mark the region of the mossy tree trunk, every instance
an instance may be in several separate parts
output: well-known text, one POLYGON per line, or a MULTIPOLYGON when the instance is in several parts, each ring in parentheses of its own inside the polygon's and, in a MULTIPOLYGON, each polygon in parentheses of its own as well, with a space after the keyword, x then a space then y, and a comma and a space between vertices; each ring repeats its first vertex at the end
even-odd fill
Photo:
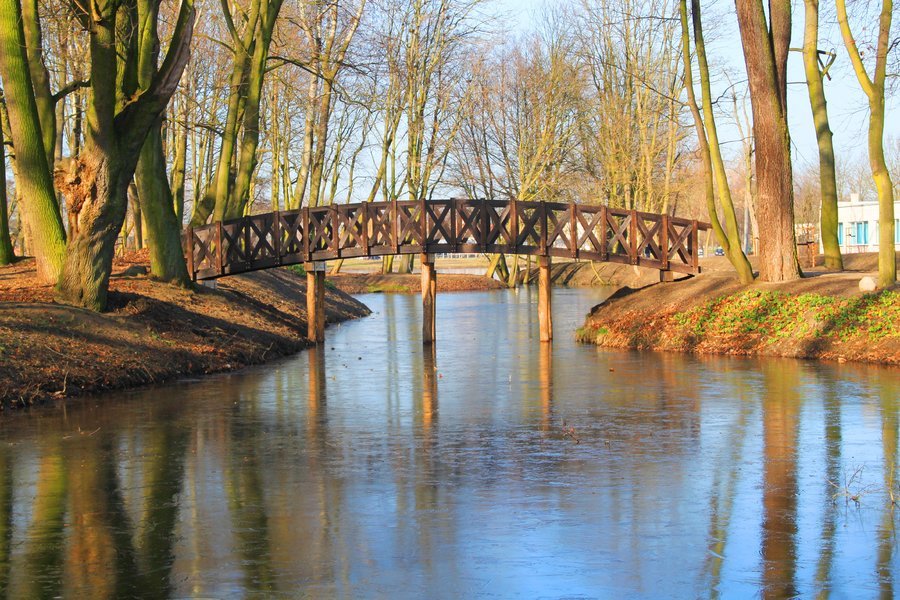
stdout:
POLYGON ((868 143, 869 161, 879 200, 879 286, 888 287, 895 283, 897 274, 895 249, 894 196, 893 185, 886 161, 883 144, 885 120, 885 87, 888 53, 891 47, 890 35, 893 6, 892 0, 882 0, 875 57, 874 77, 870 79, 849 24, 845 0, 837 0, 838 20, 842 36, 859 83, 868 99, 870 111, 868 133, 868 143))
POLYGON ((820 226, 825 265, 829 269, 844 270, 838 237, 837 189, 834 150, 824 90, 824 74, 820 67, 818 46, 819 0, 804 0, 805 8, 805 17, 803 59, 811 108, 816 131, 819 159, 819 171, 821 202, 820 226))
POLYGON ((222 4, 224 18, 231 36, 233 62, 230 83, 225 125, 222 132, 220 149, 213 176, 209 178, 206 190, 200 202, 195 205, 191 221, 192 226, 204 225, 212 214, 214 220, 224 220, 228 199, 234 178, 233 166, 239 130, 239 119, 247 92, 249 72, 249 63, 260 13, 260 1, 251 1, 249 14, 242 35, 237 32, 226 2, 222 4))
POLYGON ((26 44, 26 52, 41 129, 41 138, 47 158, 48 166, 52 172, 55 156, 57 128, 56 111, 56 105, 51 92, 49 73, 43 60, 42 39, 37 0, 22 0, 23 26, 26 44))
POLYGON ((794 222, 792 167, 791 163, 786 94, 787 86, 786 71, 791 29, 791 0, 774 0, 768 4, 768 11, 764 8, 761 0, 735 0, 743 52, 749 80, 756 152, 755 160, 757 176, 758 202, 758 217, 766 226, 760 233, 760 278, 764 281, 787 281, 801 277, 797 253, 794 222))
POLYGON ((75 168, 59 179, 75 213, 74 228, 70 235, 65 266, 58 288, 62 297, 69 302, 97 310, 105 309, 115 241, 125 218, 127 189, 132 179, 148 134, 157 123, 176 88, 188 59, 195 12, 192 0, 183 0, 165 60, 152 78, 152 85, 131 98, 127 104, 121 104, 116 73, 136 72, 136 65, 127 53, 118 53, 117 35, 123 20, 130 18, 128 8, 114 0, 96 0, 88 6, 80 4, 81 0, 73 0, 74 7, 90 35, 90 52, 91 100, 87 106, 86 115, 88 136, 82 153, 75 168), (118 63, 120 54, 123 64, 118 63))
MULTIPOLYGON (((718 193, 718 198, 724 217, 724 228, 720 225, 716 231, 727 257, 737 272, 739 280, 746 285, 754 280, 752 268, 743 250, 732 198, 719 142, 711 94, 709 69, 706 56, 701 17, 700 0, 691 0, 691 17, 702 92, 703 127, 707 138, 707 148, 703 158, 708 158, 710 166, 706 171, 707 177, 712 176, 718 193)), ((689 51, 689 42, 685 39, 686 31, 682 30, 682 45, 688 44, 685 50, 685 62, 686 80, 690 75, 691 65, 689 51)), ((709 207, 709 195, 712 182, 708 182, 707 201, 709 207)), ((715 212, 715 205, 713 201, 711 212, 715 212)), ((693 90, 688 93, 693 97, 693 90)), ((696 104, 695 97, 691 103, 696 104)))
POLYGON ((249 18, 242 33, 238 32, 227 6, 223 4, 225 21, 232 38, 234 62, 231 81, 232 89, 215 177, 210 183, 201 206, 196 209, 192 218, 192 225, 204 224, 212 211, 213 220, 223 220, 243 216, 252 192, 252 179, 257 165, 258 157, 260 106, 269 48, 275 24, 284 0, 254 0, 251 4, 249 18))
MULTIPOLYGON (((181 225, 176 215, 173 198, 168 182, 162 136, 162 113, 151 127, 141 150, 135 173, 135 178, 142 215, 146 222, 150 241, 149 250, 151 273, 158 280, 184 285, 188 285, 189 279, 181 243, 181 225)), ((159 4, 156 0, 137 0, 136 7, 137 38, 132 59, 137 63, 137 91, 147 91, 152 84, 159 58, 159 37, 157 28, 159 4)))
POLYGON ((46 150, 42 142, 42 129, 28 61, 21 6, 18 0, 0 0, 0 77, 2 77, 9 120, 10 135, 16 155, 17 192, 21 200, 20 211, 31 231, 30 242, 36 259, 38 276, 42 281, 55 283, 61 274, 65 256, 65 233, 57 204, 46 150))

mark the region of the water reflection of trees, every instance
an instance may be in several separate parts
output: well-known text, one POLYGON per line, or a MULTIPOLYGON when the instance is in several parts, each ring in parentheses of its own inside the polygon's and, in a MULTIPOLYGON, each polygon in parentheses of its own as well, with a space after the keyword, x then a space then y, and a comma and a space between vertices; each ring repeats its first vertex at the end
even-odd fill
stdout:
MULTIPOLYGON (((643 360, 644 376, 662 384, 637 386, 623 359, 609 364, 618 378, 587 400, 565 396, 573 376, 548 348, 531 354, 532 379, 508 384, 519 405, 513 406, 513 424, 458 420, 458 401, 438 377, 438 357, 431 351, 410 354, 406 384, 396 381, 386 388, 404 391, 403 413, 383 425, 380 406, 364 429, 340 406, 341 384, 321 347, 264 380, 265 395, 254 378, 224 379, 197 403, 163 398, 136 409, 115 408, 106 417, 90 411, 40 426, 29 444, 0 444, 0 587, 9 597, 168 597, 180 595, 231 595, 236 588, 255 594, 294 593, 302 581, 311 595, 340 596, 355 588, 354 571, 378 565, 398 571, 415 561, 415 572, 465 577, 465 540, 459 539, 473 508, 462 495, 475 492, 491 499, 512 490, 536 494, 543 510, 585 515, 594 546, 615 550, 634 580, 645 570, 666 569, 645 552, 640 525, 669 514, 697 520, 683 526, 700 543, 695 568, 705 590, 727 595, 735 547, 748 542, 738 525, 751 517, 759 532, 759 586, 768 598, 830 592, 842 562, 838 508, 825 501, 848 466, 843 453, 847 410, 870 410, 880 425, 878 489, 897 488, 895 466, 898 449, 897 384, 886 376, 872 385, 881 401, 847 406, 832 371, 796 361, 770 361, 732 369, 712 388, 684 378, 685 362, 671 357, 643 360), (728 403, 727 416, 707 431, 710 411, 728 403), (566 417, 578 429, 579 443, 563 436, 560 424, 566 417), (749 494, 759 513, 737 514, 749 494), (801 448, 810 484, 799 479, 801 448), (798 570, 799 555, 810 558, 814 569, 798 570), (703 504, 695 518, 685 502, 703 504), (810 529, 799 531, 803 515, 810 529)), ((878 520, 870 557, 883 596, 894 596, 896 511, 877 493, 866 499, 878 520)))

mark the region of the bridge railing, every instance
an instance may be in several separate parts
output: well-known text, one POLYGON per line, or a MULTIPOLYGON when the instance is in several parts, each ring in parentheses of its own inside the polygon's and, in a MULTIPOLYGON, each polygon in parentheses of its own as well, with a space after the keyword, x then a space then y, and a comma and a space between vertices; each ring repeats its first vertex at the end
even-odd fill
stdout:
POLYGON ((699 273, 699 233, 710 225, 694 220, 638 211, 572 203, 453 199, 448 200, 377 202, 326 206, 262 214, 186 229, 185 249, 190 273, 194 279, 209 279, 276 266, 335 259, 393 254, 486 252, 576 258, 636 265, 660 270, 699 273))

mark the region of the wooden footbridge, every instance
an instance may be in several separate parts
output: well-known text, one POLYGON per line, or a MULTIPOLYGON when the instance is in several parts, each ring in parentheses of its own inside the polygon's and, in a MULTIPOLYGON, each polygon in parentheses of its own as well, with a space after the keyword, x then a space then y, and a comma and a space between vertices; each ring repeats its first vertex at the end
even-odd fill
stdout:
POLYGON ((356 257, 421 254, 424 309, 423 338, 427 344, 434 340, 436 280, 434 253, 501 253, 539 256, 539 317, 542 342, 553 338, 550 316, 550 257, 593 260, 635 265, 659 270, 661 281, 670 281, 674 272, 699 273, 699 231, 710 228, 707 223, 665 215, 573 203, 452 199, 448 200, 379 202, 335 205, 254 215, 187 229, 185 237, 187 264, 193 280, 207 280, 246 272, 295 264, 306 264, 308 283, 307 303, 310 339, 324 341, 324 261, 356 257))

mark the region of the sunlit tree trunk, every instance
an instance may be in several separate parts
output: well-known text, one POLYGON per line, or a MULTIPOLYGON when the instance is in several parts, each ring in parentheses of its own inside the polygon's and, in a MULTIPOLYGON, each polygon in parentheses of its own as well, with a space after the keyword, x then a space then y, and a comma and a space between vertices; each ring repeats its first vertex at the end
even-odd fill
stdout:
POLYGON ((893 185, 886 161, 884 149, 885 105, 885 85, 888 55, 891 45, 890 35, 893 6, 892 0, 882 0, 878 31, 874 76, 870 80, 849 24, 845 0, 837 0, 838 20, 842 36, 859 83, 867 97, 870 111, 868 133, 868 143, 869 161, 879 200, 879 286, 888 287, 895 283, 897 274, 895 249, 894 196, 893 185))
POLYGON ((789 0, 774 0, 768 4, 768 17, 761 0, 735 0, 742 44, 749 81, 756 152, 755 158, 757 179, 759 219, 766 225, 760 236, 760 278, 765 281, 785 281, 799 278, 801 274, 797 256, 793 209, 793 185, 786 97, 786 71, 791 29, 791 6, 789 0))
POLYGON ((231 35, 232 55, 232 70, 230 78, 226 120, 221 137, 221 144, 214 174, 208 181, 206 191, 200 202, 195 205, 191 221, 192 225, 197 226, 205 224, 211 213, 215 221, 224 220, 234 176, 233 167, 238 138, 240 113, 248 88, 249 66, 254 37, 260 15, 260 0, 253 0, 243 33, 239 34, 235 27, 227 3, 222 3, 223 13, 231 35))
POLYGON ((249 65, 249 74, 247 80, 246 96, 243 103, 241 137, 235 179, 224 218, 233 218, 243 215, 251 195, 252 181, 258 162, 258 148, 260 136, 260 107, 267 59, 276 20, 282 5, 282 0, 262 0, 259 21, 249 65))
MULTIPOLYGON (((117 20, 127 17, 115 1, 100 0, 91 4, 89 10, 74 0, 75 10, 90 33, 90 70, 92 95, 86 111, 88 135, 85 147, 74 168, 59 179, 60 186, 67 195, 75 217, 74 228, 70 235, 65 266, 58 288, 61 295, 67 301, 96 310, 105 310, 115 242, 125 217, 126 194, 147 136, 160 117, 177 86, 188 58, 195 13, 192 0, 183 0, 165 60, 152 79, 152 85, 122 107, 118 101, 116 72, 118 67, 117 20)), ((137 67, 126 62, 121 68, 126 71, 137 67)))
POLYGON ((714 181, 709 143, 703 124, 703 119, 696 99, 693 82, 690 47, 690 32, 687 13, 687 0, 680 0, 680 15, 682 26, 682 53, 685 64, 685 84, 688 100, 688 104, 692 114, 698 139, 701 163, 704 175, 704 195, 707 209, 712 227, 717 237, 727 243, 727 237, 719 219, 715 201, 714 181))
MULTIPOLYGON (((709 154, 718 194, 719 204, 722 208, 725 220, 724 239, 720 238, 727 257, 737 272, 739 280, 746 285, 754 280, 752 268, 743 251, 734 208, 724 163, 721 153, 713 109, 709 71, 706 56, 701 19, 699 0, 691 0, 692 20, 696 52, 700 70, 704 127, 708 138, 709 154)), ((691 68, 688 62, 686 69, 691 68)))
POLYGON ((803 58, 808 90, 816 133, 819 157, 819 173, 821 200, 820 229, 826 268, 843 270, 843 263, 838 238, 838 204, 834 151, 824 89, 824 74, 819 66, 818 38, 819 0, 804 0, 805 8, 805 18, 803 58))
MULTIPOLYGON (((175 137, 175 153, 171 179, 171 186, 176 222, 179 230, 183 227, 184 219, 186 168, 188 135, 186 123, 172 125, 176 128, 175 137)), ((184 114, 181 119, 186 120, 188 115, 184 114)))
POLYGON ((46 151, 42 139, 40 118, 25 50, 26 46, 21 7, 18 0, 0 0, 0 68, 9 120, 10 134, 16 157, 16 188, 20 203, 20 214, 24 216, 31 233, 30 243, 36 259, 38 277, 45 282, 55 283, 61 274, 65 256, 65 233, 57 204, 46 151))
MULTIPOLYGON (((150 241, 149 250, 151 274, 159 280, 184 285, 188 283, 189 279, 181 243, 180 231, 181 226, 175 212, 174 203, 168 180, 162 134, 162 113, 152 125, 143 145, 134 175, 142 214, 145 220, 150 241)), ((133 59, 137 64, 137 87, 141 92, 149 89, 156 71, 159 55, 159 37, 157 27, 159 4, 154 0, 137 0, 136 6, 137 26, 136 55, 133 59)))

